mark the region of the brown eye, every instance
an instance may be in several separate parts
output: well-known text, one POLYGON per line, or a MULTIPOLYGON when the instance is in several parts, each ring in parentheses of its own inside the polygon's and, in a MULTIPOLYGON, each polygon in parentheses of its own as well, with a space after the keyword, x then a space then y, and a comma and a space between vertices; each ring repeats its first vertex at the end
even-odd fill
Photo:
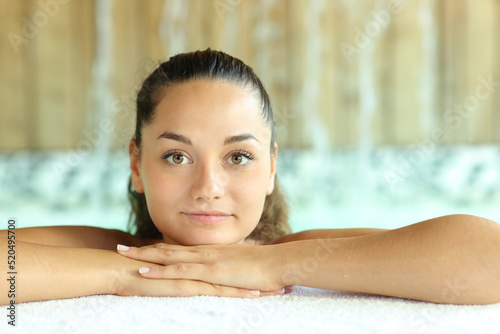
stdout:
POLYGON ((228 164, 243 166, 248 165, 251 160, 254 160, 255 157, 249 153, 245 152, 235 152, 226 160, 228 164))
POLYGON ((236 154, 231 156, 231 162, 234 164, 241 164, 241 163, 243 160, 243 156, 241 155, 236 155, 236 154))
POLYGON ((178 155, 174 155, 173 154, 172 159, 175 164, 182 164, 183 160, 184 162, 185 157, 181 155, 177 154, 178 155))
POLYGON ((166 153, 162 158, 168 162, 169 164, 176 165, 182 165, 187 164, 191 162, 191 160, 182 153, 178 152, 173 152, 169 153, 166 153))

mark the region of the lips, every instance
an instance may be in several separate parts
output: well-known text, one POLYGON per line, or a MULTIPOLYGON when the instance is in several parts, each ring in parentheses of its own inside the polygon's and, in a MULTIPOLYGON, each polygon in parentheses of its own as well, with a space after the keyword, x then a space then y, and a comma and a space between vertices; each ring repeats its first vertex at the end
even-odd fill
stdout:
POLYGON ((195 215, 206 215, 223 216, 231 216, 231 214, 219 211, 191 211, 189 212, 183 212, 184 214, 195 215))
POLYGON ((207 225, 212 225, 220 223, 230 218, 232 215, 224 212, 218 211, 190 211, 181 213, 186 216, 186 217, 199 223, 207 225))

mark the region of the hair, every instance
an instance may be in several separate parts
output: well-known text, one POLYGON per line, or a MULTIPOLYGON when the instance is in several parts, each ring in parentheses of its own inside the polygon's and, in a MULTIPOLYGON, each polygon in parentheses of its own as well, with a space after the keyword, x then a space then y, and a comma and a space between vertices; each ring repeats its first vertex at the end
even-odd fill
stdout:
MULTIPOLYGON (((142 129, 153 121, 155 109, 163 97, 167 89, 178 84, 194 80, 222 80, 239 86, 243 88, 250 88, 261 103, 263 120, 271 127, 271 154, 274 154, 274 124, 273 113, 269 97, 261 82, 252 69, 240 60, 225 53, 208 48, 207 50, 180 54, 173 56, 167 61, 160 64, 144 81, 138 93, 136 103, 136 122, 134 138, 140 155, 142 136, 142 129)), ((287 206, 276 178, 273 192, 266 197, 262 214, 257 226, 248 237, 255 240, 268 241, 291 232, 288 222, 287 206)), ((161 234, 150 217, 144 193, 136 193, 130 178, 128 186, 128 196, 131 206, 129 225, 129 232, 135 230, 134 235, 144 238, 163 238, 161 234)))

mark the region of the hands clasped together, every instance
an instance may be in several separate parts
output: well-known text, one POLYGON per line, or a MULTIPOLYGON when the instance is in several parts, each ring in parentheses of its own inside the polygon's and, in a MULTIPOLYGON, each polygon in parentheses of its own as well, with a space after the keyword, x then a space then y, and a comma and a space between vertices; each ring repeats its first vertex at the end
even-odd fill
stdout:
POLYGON ((278 268, 278 263, 274 263, 273 251, 267 246, 231 245, 182 246, 159 243, 138 248, 118 245, 117 250, 119 254, 128 258, 151 263, 151 266, 139 268, 135 275, 131 275, 129 280, 121 280, 118 295, 156 295, 162 295, 181 296, 208 295, 253 298, 263 296, 281 295, 293 291, 292 287, 284 286, 281 281, 278 268), (143 284, 146 277, 148 284, 143 284))

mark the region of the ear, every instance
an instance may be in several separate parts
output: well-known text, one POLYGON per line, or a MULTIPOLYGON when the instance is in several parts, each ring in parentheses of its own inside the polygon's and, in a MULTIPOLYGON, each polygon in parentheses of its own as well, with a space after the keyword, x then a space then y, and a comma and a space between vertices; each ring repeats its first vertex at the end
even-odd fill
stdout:
POLYGON ((274 151, 272 155, 271 156, 271 173, 269 181, 267 190, 266 195, 270 195, 273 192, 276 172, 276 166, 278 154, 278 146, 276 142, 274 145, 274 151))
POLYGON ((138 193, 144 193, 144 189, 141 176, 140 167, 140 157, 139 150, 136 144, 136 140, 131 138, 129 145, 130 168, 131 172, 131 180, 133 185, 135 189, 138 193))

